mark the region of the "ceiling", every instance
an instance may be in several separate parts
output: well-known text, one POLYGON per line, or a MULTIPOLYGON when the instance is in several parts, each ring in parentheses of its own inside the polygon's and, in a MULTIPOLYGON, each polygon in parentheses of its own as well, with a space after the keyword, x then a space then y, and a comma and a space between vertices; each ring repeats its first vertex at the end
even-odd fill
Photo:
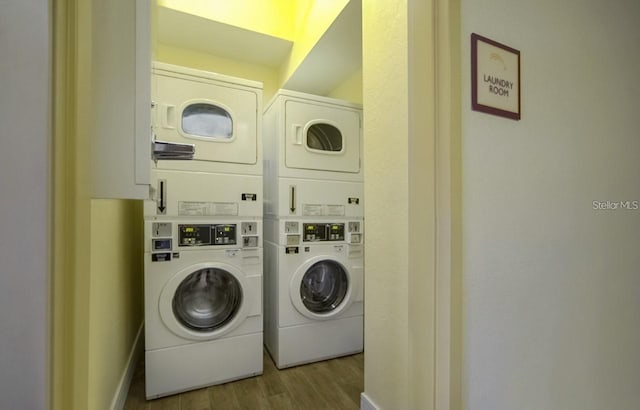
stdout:
MULTIPOLYGON (((290 41, 211 20, 165 7, 159 6, 157 31, 159 43, 214 55, 242 62, 277 68, 286 63, 293 43, 290 41)), ((326 94, 362 68, 362 41, 361 4, 359 0, 350 1, 295 71, 283 84, 282 88, 322 95, 326 94)))
POLYGON ((168 8, 158 6, 158 41, 163 44, 188 49, 244 62, 258 64, 270 67, 278 67, 286 58, 293 44, 287 40, 248 30, 168 8))

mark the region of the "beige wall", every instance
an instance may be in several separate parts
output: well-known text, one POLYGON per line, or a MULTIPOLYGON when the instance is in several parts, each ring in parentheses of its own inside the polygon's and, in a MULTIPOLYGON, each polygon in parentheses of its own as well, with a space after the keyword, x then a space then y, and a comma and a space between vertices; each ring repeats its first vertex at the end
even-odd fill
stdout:
POLYGON ((367 233, 365 249, 366 276, 365 281, 365 393, 370 401, 382 409, 409 408, 408 352, 409 340, 408 329, 409 320, 408 303, 409 292, 408 207, 409 194, 408 181, 409 176, 408 103, 408 72, 407 5, 397 1, 394 7, 385 7, 386 1, 365 1, 362 6, 363 16, 363 94, 364 116, 364 161, 367 233))
POLYGON ((433 2, 396 1, 391 8, 388 1, 363 1, 363 88, 365 159, 365 183, 367 234, 365 254, 365 388, 363 399, 364 405, 385 409, 434 409, 435 379, 435 238, 435 135, 434 80, 436 72, 432 56, 434 43, 432 18, 433 2))
POLYGON ((116 397, 139 328, 143 320, 141 233, 141 206, 133 201, 92 200, 90 179, 92 118, 91 87, 91 2, 69 0, 55 3, 55 86, 53 159, 54 165, 53 277, 51 282, 53 298, 52 357, 53 373, 51 396, 52 408, 61 410, 110 408, 116 397))
POLYGON ((91 200, 91 251, 89 309, 89 380, 88 409, 105 409, 111 407, 132 353, 133 344, 141 328, 144 313, 142 226, 142 201, 108 200, 91 200))
POLYGON ((638 101, 640 94, 637 78, 640 65, 640 3, 634 1, 604 2, 593 0, 518 2, 506 0, 462 1, 463 140, 462 145, 463 172, 464 294, 464 408, 477 410, 528 409, 636 409, 640 400, 640 354, 640 330, 637 317, 640 310, 640 210, 594 210, 593 201, 640 201, 640 139, 638 135, 638 101), (522 51, 522 120, 515 121, 470 111, 469 46, 472 31, 522 51))
POLYGON ((327 94, 328 97, 340 99, 355 103, 362 104, 363 86, 362 69, 352 75, 327 94))

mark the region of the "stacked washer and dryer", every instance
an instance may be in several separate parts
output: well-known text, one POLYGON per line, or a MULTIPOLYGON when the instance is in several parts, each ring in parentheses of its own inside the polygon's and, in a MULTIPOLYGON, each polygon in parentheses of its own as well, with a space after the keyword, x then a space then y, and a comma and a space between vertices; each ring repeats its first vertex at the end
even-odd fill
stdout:
POLYGON ((260 374, 263 368, 262 274, 263 270, 262 199, 262 87, 261 83, 155 62, 152 69, 152 121, 154 136, 154 160, 151 166, 152 184, 151 200, 144 204, 144 250, 146 398, 153 398, 260 374))
POLYGON ((364 240, 363 224, 362 107, 344 101, 280 89, 268 106, 264 116, 264 258, 264 329, 265 345, 278 369, 360 352, 363 348, 364 240))

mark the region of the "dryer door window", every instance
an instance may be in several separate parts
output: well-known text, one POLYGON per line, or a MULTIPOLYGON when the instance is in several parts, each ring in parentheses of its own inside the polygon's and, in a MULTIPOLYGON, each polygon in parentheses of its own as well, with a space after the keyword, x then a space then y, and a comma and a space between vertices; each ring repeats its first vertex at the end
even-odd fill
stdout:
POLYGON ((349 286, 349 282, 347 274, 344 268, 339 263, 329 260, 325 260, 314 263, 305 273, 302 279, 300 287, 300 296, 305 307, 314 313, 327 313, 332 311, 338 307, 344 300, 349 286))
POLYGON ((317 123, 310 126, 307 130, 306 139, 307 145, 310 149, 329 152, 341 152, 343 147, 343 136, 339 129, 332 125, 324 123, 317 123))
POLYGON ((182 112, 182 129, 186 134, 202 138, 219 139, 231 139, 233 136, 233 121, 229 112, 222 108, 213 104, 201 103, 195 103, 187 106, 182 112))
POLYGON ((206 268, 194 272, 186 277, 180 284, 174 294, 172 306, 175 317, 183 326, 197 331, 208 332, 221 328, 232 320, 236 315, 241 307, 243 295, 241 285, 233 275, 225 270, 214 268, 206 268))

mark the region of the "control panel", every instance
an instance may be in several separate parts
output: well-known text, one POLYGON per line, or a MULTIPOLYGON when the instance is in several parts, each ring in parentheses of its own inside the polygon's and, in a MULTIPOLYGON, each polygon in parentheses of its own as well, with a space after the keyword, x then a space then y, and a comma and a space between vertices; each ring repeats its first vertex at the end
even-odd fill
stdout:
POLYGON ((180 224, 178 227, 178 243, 180 247, 191 246, 231 245, 237 244, 236 233, 237 224, 180 224))
POLYGON ((260 223, 256 221, 235 221, 231 223, 218 223, 214 224, 192 223, 175 224, 170 222, 153 222, 151 226, 150 244, 151 258, 152 262, 169 261, 180 258, 180 250, 205 250, 210 247, 225 246, 232 248, 261 248, 260 235, 260 223))
POLYGON ((329 241, 345 241, 345 223, 303 223, 303 241, 306 242, 329 241))

